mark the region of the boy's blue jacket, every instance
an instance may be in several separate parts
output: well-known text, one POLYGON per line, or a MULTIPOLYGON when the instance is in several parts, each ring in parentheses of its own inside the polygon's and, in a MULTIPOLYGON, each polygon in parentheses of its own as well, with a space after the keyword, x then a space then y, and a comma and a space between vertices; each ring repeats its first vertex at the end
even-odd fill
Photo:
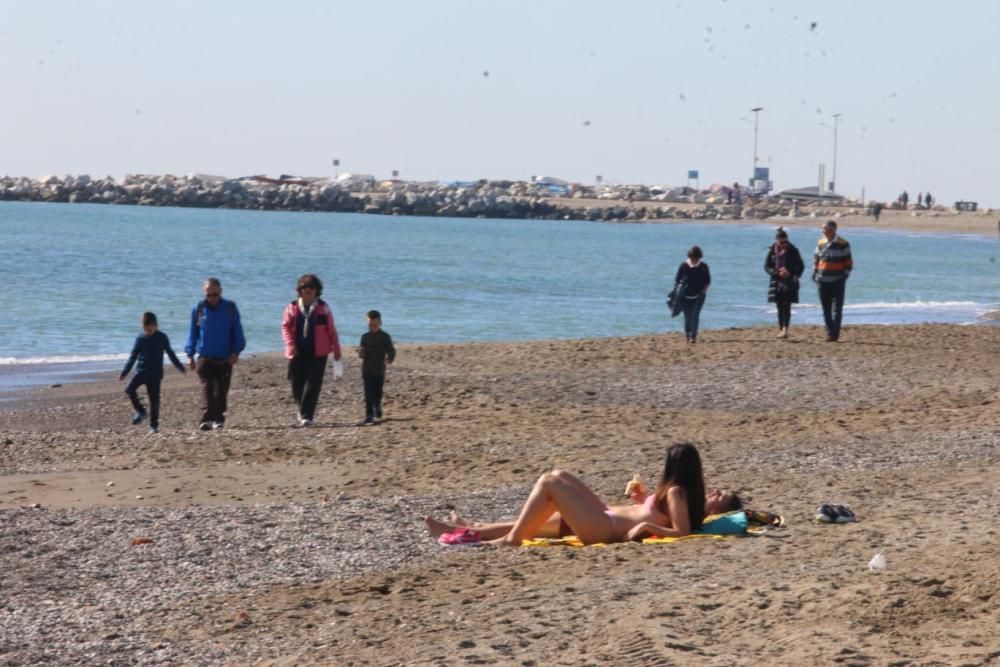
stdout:
POLYGON ((192 357, 196 354, 202 357, 217 359, 227 359, 231 354, 242 352, 246 343, 238 309, 235 303, 221 298, 219 304, 213 308, 206 302, 197 303, 192 311, 189 335, 184 349, 187 356, 192 357), (199 309, 201 312, 199 323, 199 309))
POLYGON ((160 331, 156 331, 151 337, 141 333, 136 339, 132 351, 120 375, 127 375, 137 360, 136 373, 149 378, 163 378, 163 354, 167 353, 171 361, 181 372, 185 371, 183 364, 179 361, 171 347, 167 335, 160 331))

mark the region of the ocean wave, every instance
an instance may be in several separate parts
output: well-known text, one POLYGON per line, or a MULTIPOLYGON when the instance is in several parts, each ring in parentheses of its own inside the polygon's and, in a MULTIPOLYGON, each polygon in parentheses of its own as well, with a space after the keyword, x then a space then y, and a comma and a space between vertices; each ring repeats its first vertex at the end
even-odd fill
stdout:
POLYGON ((128 354, 105 354, 103 355, 73 355, 38 357, 28 357, 24 358, 12 357, 0 357, 0 366, 21 365, 68 364, 95 363, 117 361, 122 361, 128 358, 128 354))

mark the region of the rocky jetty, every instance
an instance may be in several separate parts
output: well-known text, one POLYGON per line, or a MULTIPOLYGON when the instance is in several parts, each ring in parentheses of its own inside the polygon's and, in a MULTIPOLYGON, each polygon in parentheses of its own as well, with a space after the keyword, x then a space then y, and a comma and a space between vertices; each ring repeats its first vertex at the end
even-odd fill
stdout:
MULTIPOLYGON (((267 210, 343 212, 390 215, 612 221, 763 219, 778 216, 796 215, 792 201, 766 197, 744 204, 728 203, 725 193, 630 185, 592 187, 576 184, 556 187, 540 182, 482 180, 473 182, 449 184, 363 178, 321 179, 248 177, 235 179, 194 174, 185 176, 161 175, 127 175, 121 182, 109 176, 98 180, 86 175, 42 178, 0 177, 0 201, 22 201, 267 210)), ((797 215, 835 216, 862 213, 864 209, 809 205, 797 215)))

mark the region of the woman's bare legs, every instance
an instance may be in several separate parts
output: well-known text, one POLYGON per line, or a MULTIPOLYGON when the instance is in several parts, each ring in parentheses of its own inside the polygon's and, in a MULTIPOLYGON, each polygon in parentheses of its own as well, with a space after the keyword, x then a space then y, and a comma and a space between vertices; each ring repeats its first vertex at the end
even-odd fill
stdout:
MULTIPOLYGON (((487 532, 492 533, 498 530, 497 538, 506 535, 513 527, 516 521, 492 522, 483 522, 467 519, 452 511, 449 518, 449 522, 436 522, 442 525, 450 525, 456 528, 464 527, 479 530, 485 540, 496 539, 485 536, 487 532)), ((531 537, 540 538, 556 538, 560 536, 561 515, 557 512, 531 537)))
POLYGON ((556 470, 539 477, 518 518, 507 535, 492 541, 506 545, 519 546, 524 539, 534 536, 558 512, 564 520, 584 543, 602 542, 614 538, 612 521, 605 512, 606 504, 577 478, 568 472, 556 470))
MULTIPOLYGON (((470 525, 443 522, 428 516, 425 521, 431 536, 436 538, 445 533, 453 532, 457 529, 462 528, 470 528, 478 531, 482 539, 487 541, 494 540, 504 537, 510 530, 512 523, 483 524, 474 526, 470 525)), ((558 523, 556 526, 556 534, 558 534, 558 523)))

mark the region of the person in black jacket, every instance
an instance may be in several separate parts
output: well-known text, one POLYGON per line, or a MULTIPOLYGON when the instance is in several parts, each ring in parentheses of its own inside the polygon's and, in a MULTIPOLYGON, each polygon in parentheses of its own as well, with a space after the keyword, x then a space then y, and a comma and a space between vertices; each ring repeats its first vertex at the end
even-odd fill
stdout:
POLYGON ((779 329, 779 338, 788 339, 792 304, 799 302, 799 281, 805 268, 800 252, 788 239, 787 231, 779 227, 776 233, 775 242, 769 249, 763 269, 770 275, 768 294, 768 302, 775 303, 777 310, 779 329))
POLYGON ((681 302, 684 316, 684 326, 687 342, 691 344, 696 343, 698 331, 700 314, 711 280, 709 268, 707 264, 701 261, 703 256, 702 250, 697 246, 693 246, 688 252, 686 261, 682 263, 678 269, 675 279, 675 283, 685 282, 684 294, 681 302))
POLYGON ((392 340, 388 333, 381 329, 381 316, 378 310, 370 310, 367 314, 369 331, 362 336, 358 350, 359 356, 363 359, 362 370, 366 407, 365 425, 374 424, 376 419, 381 420, 383 415, 382 407, 383 389, 387 364, 391 364, 395 358, 395 351, 392 340))
POLYGON ((163 375, 163 357, 165 352, 175 367, 183 374, 185 369, 170 345, 168 337, 158 329, 157 316, 151 312, 144 312, 141 319, 143 331, 135 340, 132 351, 119 377, 119 381, 124 381, 137 361, 136 372, 124 391, 135 409, 132 419, 132 424, 138 424, 146 418, 147 413, 138 396, 138 388, 146 384, 150 407, 148 415, 150 419, 149 432, 153 434, 159 433, 160 388, 163 375))

